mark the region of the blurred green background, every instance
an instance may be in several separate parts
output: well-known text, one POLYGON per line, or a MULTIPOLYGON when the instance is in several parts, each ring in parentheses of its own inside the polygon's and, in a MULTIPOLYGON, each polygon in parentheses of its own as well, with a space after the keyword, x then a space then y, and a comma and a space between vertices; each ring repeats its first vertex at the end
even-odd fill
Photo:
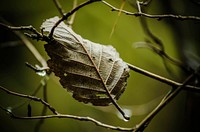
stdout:
MULTIPOLYGON (((173 70, 173 76, 169 75, 160 57, 147 49, 136 49, 133 43, 144 41, 146 37, 143 31, 138 17, 121 14, 111 39, 110 34, 117 17, 117 12, 112 12, 111 9, 100 2, 96 2, 81 9, 77 12, 73 26, 73 30, 85 38, 98 43, 114 46, 120 54, 121 58, 127 62, 157 74, 180 82, 183 79, 178 68, 170 65, 173 70)), ((71 94, 61 87, 59 83, 59 79, 52 74, 47 85, 47 92, 48 102, 61 113, 66 114, 70 114, 80 116, 88 116, 108 124, 125 127, 133 127, 138 123, 158 104, 161 99, 171 88, 167 85, 159 82, 137 73, 131 71, 128 81, 128 85, 126 90, 118 102, 121 106, 131 109, 132 113, 132 117, 130 121, 126 122, 118 117, 114 106, 104 107, 94 107, 89 104, 87 105, 78 102, 72 98, 71 94)), ((10 31, 0 27, 0 85, 17 92, 27 94, 32 94, 39 84, 42 77, 38 76, 31 70, 25 66, 25 61, 34 65, 39 63, 30 52, 23 44, 11 47, 5 47, 6 43, 21 43, 15 34, 10 31)), ((40 25, 45 19, 59 15, 59 14, 52 0, 0 0, 0 17, 15 26, 29 25, 33 25, 36 29, 40 30, 40 25)), ((145 130, 147 132, 169 132, 186 131, 186 120, 185 115, 186 107, 185 103, 186 97, 186 92, 182 91, 177 97, 156 116, 145 130)), ((61 132, 72 131, 105 132, 112 131, 97 126, 92 123, 79 121, 70 119, 46 119, 40 129, 41 132, 50 131, 57 131, 61 132)), ((175 44, 174 31, 165 20, 158 21, 152 19, 148 19, 149 26, 153 33, 163 41, 167 53, 173 57, 179 59, 179 51, 175 44)), ((22 132, 28 131, 33 132, 38 120, 19 120, 10 118, 6 111, 0 110, 0 130, 3 132, 9 131, 22 132)), ((10 107, 13 108, 17 105, 22 103, 27 100, 25 99, 9 95, 0 90, 0 105, 6 108, 10 107)), ((43 46, 46 42, 39 42, 30 40, 47 61, 48 58, 43 46)), ((40 103, 31 102, 32 110, 32 115, 40 115, 43 107, 40 103)), ((161 13, 162 10, 159 2, 153 1, 148 11, 152 13, 161 13)), ((73 0, 60 0, 61 4, 66 12, 72 9, 73 0)), ((27 116, 27 103, 19 108, 12 111, 18 115, 27 116)), ((110 3, 117 7, 120 7, 122 0, 109 0, 110 3)), ((127 2, 124 9, 134 12, 137 11, 127 2)), ((42 88, 36 96, 42 98, 42 88)), ((84 0, 78 0, 79 4, 84 0)), ((46 114, 52 114, 49 110, 46 114)))

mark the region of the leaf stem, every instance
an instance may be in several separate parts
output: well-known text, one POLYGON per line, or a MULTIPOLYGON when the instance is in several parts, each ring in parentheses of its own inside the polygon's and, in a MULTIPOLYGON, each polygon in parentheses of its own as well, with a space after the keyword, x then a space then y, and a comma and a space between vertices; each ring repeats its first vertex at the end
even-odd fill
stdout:
POLYGON ((84 45, 83 47, 82 43, 81 45, 86 53, 87 53, 88 57, 94 66, 97 73, 99 77, 100 78, 104 88, 105 89, 108 96, 113 104, 121 114, 126 120, 130 120, 130 117, 127 115, 126 114, 122 109, 117 103, 115 99, 114 100, 110 93, 104 81, 104 80, 100 74, 98 68, 93 60, 86 49, 84 45))

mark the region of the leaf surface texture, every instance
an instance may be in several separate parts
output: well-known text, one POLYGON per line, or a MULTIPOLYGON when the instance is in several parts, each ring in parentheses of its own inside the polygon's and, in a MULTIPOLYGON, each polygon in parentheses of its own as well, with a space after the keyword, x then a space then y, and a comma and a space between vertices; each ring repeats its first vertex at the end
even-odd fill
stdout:
MULTIPOLYGON (((77 100, 81 102, 87 103, 91 103, 98 106, 106 106, 111 104, 111 100, 107 94, 106 89, 108 90, 114 100, 118 100, 121 95, 124 91, 126 87, 127 83, 127 79, 129 76, 129 69, 126 63, 119 57, 119 53, 111 46, 107 46, 92 42, 86 39, 84 39, 79 35, 75 33, 72 29, 62 22, 56 28, 53 35, 54 40, 49 43, 45 45, 45 49, 50 58, 47 63, 51 70, 60 78, 60 82, 62 86, 68 90, 69 92, 73 93, 73 97, 77 100)), ((59 19, 58 17, 54 17, 46 20, 41 27, 44 31, 49 33, 54 25, 59 19)))

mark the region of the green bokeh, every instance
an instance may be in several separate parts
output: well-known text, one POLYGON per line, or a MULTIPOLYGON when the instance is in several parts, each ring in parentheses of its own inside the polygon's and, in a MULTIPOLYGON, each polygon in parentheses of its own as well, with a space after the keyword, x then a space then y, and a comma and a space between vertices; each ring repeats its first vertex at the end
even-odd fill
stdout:
MULTIPOLYGON (((129 16, 122 14, 119 18, 114 33, 110 39, 110 34, 117 17, 117 12, 110 11, 111 9, 99 2, 97 2, 81 9, 77 12, 73 26, 74 31, 85 38, 98 43, 113 45, 120 54, 121 58, 127 62, 162 76, 178 80, 178 70, 173 66, 175 77, 169 76, 169 75, 164 66, 161 58, 149 50, 147 49, 137 49, 134 47, 134 43, 144 41, 146 38, 139 21, 139 17, 129 16)), ((136 110, 143 106, 147 106, 146 111, 150 112, 153 106, 158 103, 161 98, 158 98, 165 94, 170 88, 169 86, 132 71, 128 82, 127 89, 118 102, 121 106, 130 106, 134 114, 129 122, 125 122, 117 117, 114 106, 104 107, 95 107, 78 102, 71 97, 71 94, 66 92, 59 83, 59 79, 52 74, 48 83, 47 91, 49 103, 57 109, 60 113, 91 117, 108 124, 126 127, 133 127, 143 119, 147 114, 147 113, 140 115, 143 109, 140 109, 137 114, 136 110), (154 105, 148 105, 153 99, 154 105)), ((0 85, 14 91, 26 94, 32 94, 33 92, 39 84, 41 78, 23 64, 26 62, 33 64, 39 64, 25 46, 21 45, 16 47, 0 49, 0 85)), ((52 1, 48 0, 0 0, 0 16, 11 24, 16 26, 27 25, 32 25, 38 29, 43 21, 48 18, 59 15, 58 11, 52 1)), ((185 92, 182 92, 181 94, 157 115, 146 130, 148 132, 169 132, 184 131, 184 111, 185 107, 184 100, 185 92)), ((85 122, 69 119, 46 119, 40 130, 41 132, 50 131, 57 131, 62 132, 70 131, 107 132, 112 130, 110 130, 99 127, 92 123, 85 122)), ((163 21, 151 20, 148 19, 149 26, 155 35, 156 35, 162 40, 165 45, 166 51, 168 53, 173 57, 178 58, 171 28, 163 21)), ((0 110, 0 131, 8 131, 23 132, 28 131, 32 132, 38 120, 19 120, 10 118, 4 111, 0 110)), ((25 101, 25 99, 20 98, 9 95, 2 91, 0 91, 0 105, 6 107, 12 107, 25 101)), ((4 42, 12 40, 16 41, 17 39, 13 33, 7 30, 0 28, 0 42, 4 42)), ((43 46, 46 42, 31 41, 45 59, 49 59, 44 50, 43 46)), ((42 110, 42 104, 31 101, 32 115, 39 115, 42 110)), ((73 0, 62 0, 61 3, 63 6, 64 10, 69 11, 72 7, 73 0)), ((13 112, 23 116, 27 116, 27 104, 13 112)), ((113 5, 120 7, 122 1, 110 0, 113 5)), ((127 3, 124 9, 131 11, 136 11, 127 3)), ((151 10, 154 12, 161 10, 153 4, 151 10)), ((36 97, 42 97, 42 90, 40 90, 36 97)), ((49 110, 47 113, 52 114, 49 110)))

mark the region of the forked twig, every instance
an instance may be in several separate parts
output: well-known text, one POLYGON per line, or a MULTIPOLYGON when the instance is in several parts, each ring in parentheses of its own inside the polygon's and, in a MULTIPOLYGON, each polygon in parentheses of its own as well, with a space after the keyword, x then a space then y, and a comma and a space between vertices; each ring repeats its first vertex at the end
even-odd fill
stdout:
MULTIPOLYGON (((156 114, 183 89, 188 90, 194 90, 195 92, 199 92, 200 88, 195 86, 187 85, 188 83, 194 76, 199 70, 198 68, 195 72, 196 73, 191 74, 183 83, 179 83, 168 79, 149 72, 137 67, 130 64, 128 64, 128 65, 132 71, 133 70, 139 73, 157 80, 174 87, 176 86, 177 88, 164 98, 158 106, 141 122, 135 127, 131 128, 128 128, 118 127, 102 123, 90 117, 84 117, 72 115, 66 115, 58 113, 55 108, 54 108, 48 103, 44 100, 41 99, 34 96, 26 95, 11 91, 1 86, 0 85, 0 89, 4 91, 9 94, 24 98, 30 99, 34 101, 42 103, 45 106, 55 115, 48 115, 38 116, 24 117, 15 115, 14 113, 0 106, 1 109, 7 112, 11 115, 11 117, 18 119, 37 119, 58 118, 69 118, 81 121, 88 121, 102 127, 114 130, 125 131, 143 131, 156 114)), ((138 16, 142 16, 150 18, 160 19, 167 18, 172 18, 180 20, 200 20, 200 17, 192 16, 185 16, 169 14, 163 15, 153 15, 147 14, 142 12, 140 8, 139 7, 139 12, 134 13, 123 10, 120 10, 116 8, 108 3, 102 0, 89 0, 85 2, 76 7, 66 14, 64 14, 62 18, 55 24, 50 33, 48 37, 40 33, 31 26, 17 27, 13 27, 2 24, 0 24, 0 26, 3 26, 8 28, 12 30, 23 30, 32 32, 33 34, 29 35, 31 38, 44 41, 48 41, 52 38, 55 28, 63 21, 73 14, 78 10, 83 7, 94 2, 99 1, 110 7, 114 11, 120 11, 128 15, 138 16)), ((43 66, 46 66, 46 60, 44 64, 43 60, 37 56, 37 52, 34 51, 33 48, 28 48, 30 49, 32 53, 36 53, 35 57, 40 61, 43 66)), ((147 0, 146 3, 138 3, 141 4, 149 4, 151 0, 147 0)), ((62 11, 62 9, 60 5, 57 9, 60 9, 60 14, 62 11)), ((24 39, 22 38, 22 40, 26 40, 24 39)), ((55 2, 58 1, 54 0, 55 2)))
MULTIPOLYGON (((130 12, 125 10, 121 10, 121 12, 127 15, 136 16, 134 17, 143 16, 149 18, 156 19, 158 20, 170 18, 180 20, 191 20, 200 21, 200 17, 196 16, 190 16, 178 15, 170 14, 156 15, 148 14, 141 12, 130 12)), ((114 11, 118 11, 119 13, 120 9, 117 8, 107 2, 103 0, 102 1, 102 3, 111 8, 113 12, 114 11)))
MULTIPOLYGON (((151 42, 147 42, 145 47, 150 48, 150 50, 151 50, 162 58, 164 64, 168 72, 170 73, 170 70, 166 63, 166 59, 167 60, 171 62, 182 69, 182 70, 186 71, 188 70, 186 65, 185 65, 181 62, 175 59, 168 55, 165 51, 164 45, 161 39, 160 39, 155 35, 153 34, 148 25, 146 19, 146 17, 140 17, 140 22, 142 26, 144 32, 157 46, 153 46, 155 45, 151 44, 151 42), (156 47, 158 46, 158 48, 156 47)), ((142 7, 144 6, 147 6, 151 1, 142 2, 136 1, 137 3, 137 7, 135 8, 137 8, 139 12, 143 12, 146 10, 142 7)))
POLYGON ((40 102, 44 105, 48 107, 52 112, 52 113, 57 114, 59 113, 49 104, 45 101, 40 98, 39 98, 35 96, 28 95, 24 94, 22 94, 15 92, 11 91, 7 89, 2 86, 0 86, 0 89, 4 91, 8 94, 14 95, 20 97, 33 100, 33 101, 40 102))
POLYGON ((67 20, 69 16, 70 16, 83 7, 92 3, 97 2, 102 0, 89 0, 85 2, 84 2, 78 6, 67 13, 65 14, 64 15, 58 22, 57 20, 57 23, 53 26, 49 35, 49 38, 52 38, 53 34, 53 33, 55 29, 62 21, 67 20))
POLYGON ((177 88, 169 95, 163 100, 161 102, 148 116, 137 125, 136 126, 132 128, 128 128, 118 127, 102 123, 94 119, 89 117, 85 117, 70 115, 64 115, 59 113, 49 104, 43 100, 34 96, 27 95, 14 92, 7 89, 1 86, 0 85, 0 89, 8 93, 9 94, 25 98, 30 99, 35 101, 40 102, 44 105, 56 115, 46 115, 40 116, 24 117, 18 116, 14 114, 10 111, 0 106, 0 108, 7 112, 11 115, 12 118, 21 119, 39 119, 58 118, 69 118, 78 120, 83 121, 87 121, 95 123, 98 126, 105 127, 103 128, 108 128, 113 130, 126 131, 134 131, 136 132, 144 130, 156 114, 180 92, 183 88, 187 86, 186 84, 192 79, 197 72, 199 72, 199 68, 196 72, 191 75, 177 88))
MULTIPOLYGON (((176 60, 167 54, 165 51, 163 43, 159 38, 152 33, 147 24, 145 20, 146 16, 140 15, 141 16, 140 19, 140 23, 141 23, 145 34, 152 39, 154 43, 158 45, 159 48, 157 48, 157 47, 147 43, 147 46, 155 53, 159 55, 162 59, 164 63, 165 64, 166 64, 165 60, 165 59, 180 67, 182 70, 187 71, 188 69, 188 67, 179 61, 176 60)), ((137 5, 136 7, 138 11, 137 13, 134 13, 119 9, 113 6, 107 2, 106 1, 102 1, 103 3, 113 9, 111 10, 114 11, 122 12, 128 15, 133 15, 138 16, 135 14, 146 14, 142 12, 144 11, 143 10, 142 6, 146 6, 152 1, 150 0, 149 0, 142 2, 136 0, 136 5, 137 5)), ((169 71, 168 67, 166 66, 168 65, 165 65, 166 69, 169 71)), ((163 17, 163 15, 160 16, 163 17)), ((149 15, 148 13, 147 15, 149 15)))
POLYGON ((37 102, 39 102, 43 104, 45 106, 56 115, 51 115, 35 116, 28 117, 24 116, 19 116, 15 115, 12 111, 10 111, 7 109, 1 106, 0 105, 0 109, 4 110, 5 111, 10 114, 11 117, 17 119, 24 119, 29 120, 36 119, 40 119, 57 118, 69 118, 81 121, 88 121, 93 123, 97 125, 98 126, 99 126, 109 129, 121 131, 133 131, 133 128, 126 128, 114 126, 106 124, 105 124, 90 117, 84 117, 72 115, 65 114, 61 114, 54 109, 56 108, 54 108, 48 103, 40 98, 37 97, 24 94, 22 94, 15 92, 9 90, 1 86, 0 85, 0 89, 4 91, 9 94, 16 96, 33 100, 37 102))
POLYGON ((1 26, 10 30, 14 31, 14 32, 21 40, 26 46, 34 56, 41 64, 43 68, 47 68, 48 67, 46 61, 40 54, 37 50, 27 38, 22 33, 18 32, 15 31, 28 31, 34 34, 28 36, 31 37, 33 39, 48 41, 49 39, 45 36, 39 32, 32 26, 24 26, 18 27, 10 26, 0 23, 0 27, 1 26))
POLYGON ((176 97, 177 94, 188 84, 199 71, 200 69, 200 67, 198 67, 194 73, 193 73, 185 79, 185 80, 182 84, 181 86, 177 87, 174 91, 170 92, 170 94, 165 97, 164 100, 162 100, 160 104, 148 115, 146 116, 144 120, 143 120, 137 125, 136 126, 134 130, 134 132, 136 132, 143 131, 148 125, 155 115, 164 107, 175 97, 176 97))

